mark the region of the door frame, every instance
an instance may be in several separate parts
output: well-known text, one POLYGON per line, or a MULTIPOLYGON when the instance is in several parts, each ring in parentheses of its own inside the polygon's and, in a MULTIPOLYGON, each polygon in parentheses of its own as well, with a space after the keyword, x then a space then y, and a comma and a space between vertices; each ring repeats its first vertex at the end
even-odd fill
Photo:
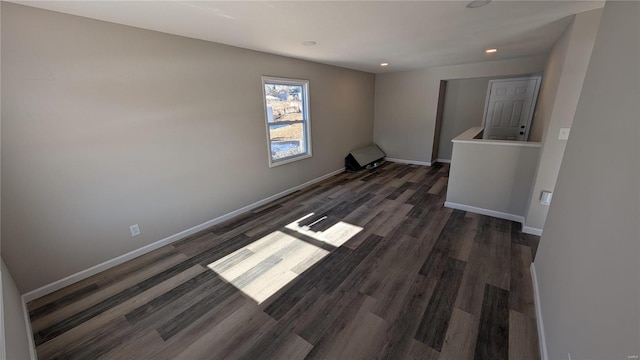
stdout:
MULTIPOLYGON (((527 119, 527 123, 524 136, 525 140, 515 140, 518 141, 528 141, 532 122, 534 113, 535 113, 536 109, 539 92, 540 89, 542 76, 540 75, 532 75, 532 76, 513 78, 499 79, 489 80, 488 85, 483 115, 482 127, 485 128, 487 118, 488 108, 491 92, 492 85, 495 83, 504 82, 516 81, 531 80, 536 80, 533 97, 533 101, 527 119)), ((484 137, 486 133, 483 133, 483 139, 484 137)))
POLYGON ((440 80, 438 100, 436 115, 436 120, 434 132, 434 138, 432 144, 431 164, 433 165, 437 162, 440 140, 442 123, 446 90, 447 84, 447 80, 440 80))

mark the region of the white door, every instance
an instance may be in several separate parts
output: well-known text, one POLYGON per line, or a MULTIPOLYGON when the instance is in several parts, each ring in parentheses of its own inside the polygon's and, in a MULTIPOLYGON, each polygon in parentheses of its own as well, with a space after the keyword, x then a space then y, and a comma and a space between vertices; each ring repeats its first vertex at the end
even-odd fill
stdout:
POLYGON ((496 80, 490 80, 489 83, 483 122, 484 130, 483 139, 511 140, 524 141, 528 139, 531 121, 533 116, 539 89, 541 77, 537 76, 536 77, 496 80))

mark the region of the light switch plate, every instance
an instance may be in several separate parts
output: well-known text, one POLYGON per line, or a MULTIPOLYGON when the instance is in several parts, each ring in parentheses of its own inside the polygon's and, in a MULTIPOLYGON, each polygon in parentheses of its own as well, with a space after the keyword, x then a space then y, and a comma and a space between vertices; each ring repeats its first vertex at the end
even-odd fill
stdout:
POLYGON ((552 196, 552 193, 548 191, 542 191, 540 199, 541 204, 544 205, 550 205, 551 200, 552 196))
POLYGON ((570 130, 570 128, 560 128, 558 139, 561 140, 567 140, 569 136, 570 130))
POLYGON ((132 238, 133 237, 140 235, 141 233, 140 229, 138 224, 135 224, 129 227, 132 238))

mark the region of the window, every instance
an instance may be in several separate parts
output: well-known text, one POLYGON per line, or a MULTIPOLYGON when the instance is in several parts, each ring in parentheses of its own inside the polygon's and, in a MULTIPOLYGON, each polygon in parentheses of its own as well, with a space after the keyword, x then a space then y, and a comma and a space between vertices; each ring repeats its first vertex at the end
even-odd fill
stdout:
POLYGON ((311 157, 311 140, 310 131, 308 81, 304 80, 264 77, 262 78, 265 104, 265 116, 267 135, 270 167, 276 166, 311 157))

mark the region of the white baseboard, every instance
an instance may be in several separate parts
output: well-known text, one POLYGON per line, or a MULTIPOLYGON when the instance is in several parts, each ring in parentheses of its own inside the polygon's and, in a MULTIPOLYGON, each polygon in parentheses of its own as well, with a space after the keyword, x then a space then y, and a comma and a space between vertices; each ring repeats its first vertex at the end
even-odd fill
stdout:
POLYGON ((307 187, 331 177, 344 172, 344 168, 342 168, 276 194, 226 214, 213 219, 180 232, 117 257, 71 275, 31 291, 23 295, 23 299, 27 303, 65 287, 94 275, 152 251, 203 230, 241 214, 254 209, 299 190, 307 187))
POLYGON ((446 201, 444 205, 446 207, 471 212, 503 219, 524 223, 524 217, 519 215, 501 212, 472 206, 450 202, 446 201))
POLYGON ((543 229, 533 228, 535 227, 529 227, 524 225, 525 219, 523 216, 491 210, 457 203, 450 202, 446 201, 444 205, 446 207, 480 214, 494 217, 508 220, 518 222, 522 224, 522 232, 525 233, 534 235, 541 236, 543 232, 543 229))
POLYGON ((536 228, 523 225, 522 228, 522 232, 525 233, 540 236, 542 235, 543 229, 536 228))
POLYGON ((438 159, 440 158, 436 159, 436 162, 443 163, 451 163, 451 159, 438 159))
POLYGON ((386 162, 387 161, 399 163, 417 165, 426 166, 430 166, 432 165, 431 162, 416 161, 412 160, 408 160, 393 158, 385 157, 386 162))
POLYGON ((546 339, 544 331, 541 306, 537 276, 535 268, 535 265, 532 261, 530 268, 531 275, 534 294, 534 298, 536 318, 540 350, 541 360, 548 360, 548 355, 546 343, 546 339))
POLYGON ((37 353, 35 349, 35 344, 31 324, 30 318, 24 295, 21 297, 22 303, 22 310, 25 323, 26 327, 26 334, 28 342, 30 355, 30 360, 37 360, 37 353))

